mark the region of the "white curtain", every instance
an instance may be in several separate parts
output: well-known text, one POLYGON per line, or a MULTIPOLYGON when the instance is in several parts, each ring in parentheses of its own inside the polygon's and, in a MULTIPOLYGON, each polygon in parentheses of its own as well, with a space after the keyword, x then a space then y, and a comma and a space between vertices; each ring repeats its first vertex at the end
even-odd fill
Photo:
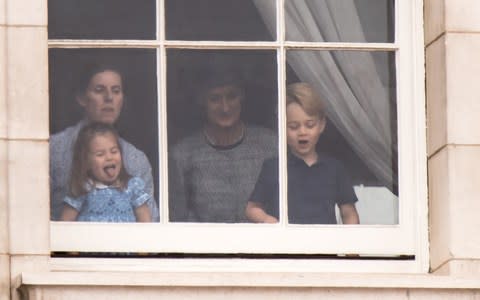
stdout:
MULTIPOLYGON (((391 99, 388 83, 381 69, 388 71, 387 59, 376 54, 380 59, 374 60, 375 54, 370 52, 362 51, 306 51, 292 50, 287 52, 287 61, 301 81, 311 83, 327 103, 328 116, 354 150, 383 184, 392 189, 395 179, 392 160, 396 157, 396 144, 392 128, 392 117, 394 125, 396 119, 391 106, 396 104, 391 99)), ((353 0, 285 0, 286 39, 293 41, 336 42, 366 42, 365 36, 355 4, 353 0)), ((253 0, 265 23, 274 36, 275 31, 275 1, 253 0)), ((371 5, 376 1, 363 1, 362 4, 371 5)))

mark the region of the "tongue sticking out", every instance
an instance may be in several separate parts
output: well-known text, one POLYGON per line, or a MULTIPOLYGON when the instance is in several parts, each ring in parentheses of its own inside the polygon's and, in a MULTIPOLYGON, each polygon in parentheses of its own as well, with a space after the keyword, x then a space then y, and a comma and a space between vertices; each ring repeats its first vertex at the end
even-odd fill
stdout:
POLYGON ((109 165, 105 167, 104 170, 107 175, 111 177, 114 177, 116 174, 115 169, 116 171, 115 165, 109 165))

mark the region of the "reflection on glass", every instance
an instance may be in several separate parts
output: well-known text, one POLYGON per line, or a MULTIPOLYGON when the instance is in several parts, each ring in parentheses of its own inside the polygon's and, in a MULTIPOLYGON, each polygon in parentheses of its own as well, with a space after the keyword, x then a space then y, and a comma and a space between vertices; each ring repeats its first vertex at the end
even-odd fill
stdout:
POLYGON ((48 0, 48 33, 50 39, 155 39, 156 29, 156 7, 155 0, 143 0, 138 2, 126 0, 48 0))
POLYGON ((277 90, 276 79, 276 55, 274 51, 221 51, 169 50, 167 53, 168 75, 167 81, 168 109, 169 169, 169 210, 170 222, 210 222, 233 223, 246 222, 245 207, 258 176, 262 162, 266 159, 277 155, 276 115, 277 90))
POLYGON ((51 220, 60 220, 65 203, 69 205, 63 220, 103 221, 110 222, 144 221, 149 219, 136 209, 146 203, 151 220, 158 221, 159 216, 154 189, 154 182, 158 182, 158 162, 156 100, 156 55, 154 50, 128 49, 51 49, 49 53, 50 91, 50 144, 51 220), (82 129, 95 122, 99 122, 115 126, 120 134, 120 140, 113 128, 102 128, 99 139, 95 130, 82 134, 87 136, 84 143, 75 144, 82 129), (125 201, 122 208, 116 207, 117 202, 108 202, 109 197, 124 199, 124 193, 136 200, 131 203, 125 201), (85 156, 93 150, 94 146, 98 146, 103 151, 96 151, 98 160, 95 165, 85 156), (91 192, 98 196, 104 196, 103 201, 97 202, 102 206, 93 208, 90 204, 91 192), (129 216, 116 213, 130 208, 129 216), (120 156, 116 150, 118 145, 122 151, 120 156), (74 160, 74 148, 79 154, 74 160), (108 160, 102 160, 108 151, 108 160), (136 216, 132 220, 132 213, 136 216))
MULTIPOLYGON (((345 193, 350 179, 355 186, 354 190, 359 200, 356 205, 359 212, 361 224, 398 224, 397 139, 394 52, 332 51, 288 51, 287 61, 292 70, 289 82, 308 82, 324 103, 327 111, 327 122, 321 131, 315 147, 317 158, 317 166, 332 161, 336 168, 330 169, 317 181, 327 185, 336 184, 337 194, 324 198, 331 202, 328 208, 330 219, 334 202, 338 204, 348 200, 351 191, 332 202, 340 193, 345 193)), ((304 167, 298 156, 308 165, 307 160, 296 154, 311 150, 316 137, 292 139, 287 135, 291 157, 295 159, 288 160, 289 200, 298 198, 295 191, 302 184, 307 184, 309 176, 305 175, 303 182, 296 184, 290 182, 290 178, 300 177, 299 168, 304 167)), ((292 124, 300 124, 302 119, 307 126, 310 114, 306 110, 293 112, 294 105, 287 106, 287 133, 290 132, 290 119, 296 118, 301 121, 292 124)), ((290 223, 311 223, 302 221, 298 222, 289 215, 290 223)), ((307 172, 314 172, 314 168, 309 167, 307 172)), ((309 213, 313 213, 313 206, 310 207, 309 213)), ((310 95, 301 91, 300 95, 310 95)), ((289 213, 293 204, 289 203, 289 213)), ((330 220, 321 223, 332 223, 330 220)))
MULTIPOLYGON (((290 0, 285 2, 285 15, 286 39, 292 41, 315 42, 394 42, 394 0, 355 0, 351 1, 343 0, 290 0)), ((265 14, 261 15, 265 18, 265 14)))
MULTIPOLYGON (((251 0, 165 0, 166 18, 166 35, 167 39, 176 40, 208 40, 231 41, 270 41, 275 39, 275 34, 270 34, 257 8, 251 0)), ((272 3, 273 14, 275 13, 275 4, 273 0, 261 0, 268 4, 272 3)), ((271 16, 275 25, 275 15, 271 16)))

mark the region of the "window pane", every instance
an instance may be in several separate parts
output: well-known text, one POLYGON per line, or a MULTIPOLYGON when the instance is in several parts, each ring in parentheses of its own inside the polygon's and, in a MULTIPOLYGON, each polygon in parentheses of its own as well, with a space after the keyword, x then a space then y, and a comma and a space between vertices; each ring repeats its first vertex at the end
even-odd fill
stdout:
MULTIPOLYGON (((251 0, 166 0, 166 35, 167 39, 176 40, 200 40, 249 41, 270 41, 275 39, 275 35, 270 34, 257 8, 251 0)), ((275 24, 275 5, 273 0, 262 0, 272 4, 273 10, 273 24, 275 24)))
MULTIPOLYGON (((134 49, 50 49, 49 54, 50 94, 50 167, 51 189, 51 220, 59 220, 62 211, 64 199, 67 194, 71 195, 72 189, 71 175, 74 144, 80 129, 84 127, 87 120, 114 124, 124 142, 119 142, 122 149, 122 161, 127 173, 141 178, 145 186, 141 190, 154 197, 149 203, 155 203, 158 198, 158 174, 157 92, 156 73, 156 50, 134 49), (112 74, 120 76, 119 81, 112 74)), ((159 216, 156 203, 150 210, 155 219, 159 216)), ((87 164, 81 162, 75 172, 87 164)), ((93 179, 89 177, 84 180, 93 179)))
POLYGON ((48 0, 49 38, 52 39, 155 39, 156 27, 156 7, 155 0, 130 1, 125 0, 48 0))
POLYGON ((288 51, 287 61, 291 68, 288 80, 287 95, 287 140, 289 151, 287 160, 288 182, 288 214, 290 223, 322 224, 341 223, 341 218, 335 217, 335 206, 339 206, 344 213, 350 212, 351 204, 355 203, 360 219, 360 224, 398 224, 397 134, 395 67, 394 52, 334 51, 288 51), (309 85, 291 84, 296 82, 305 82, 309 85), (326 120, 321 117, 323 111, 326 111, 326 120))
POLYGON ((285 1, 286 39, 293 41, 316 42, 394 42, 394 0, 388 0, 293 0, 285 1))
POLYGON ((170 220, 176 222, 216 222, 231 223, 246 222, 245 211, 246 204, 256 182, 262 163, 266 159, 277 155, 276 113, 277 93, 277 72, 275 51, 265 50, 250 51, 178 50, 168 50, 167 55, 168 134, 169 148, 169 170, 170 220))

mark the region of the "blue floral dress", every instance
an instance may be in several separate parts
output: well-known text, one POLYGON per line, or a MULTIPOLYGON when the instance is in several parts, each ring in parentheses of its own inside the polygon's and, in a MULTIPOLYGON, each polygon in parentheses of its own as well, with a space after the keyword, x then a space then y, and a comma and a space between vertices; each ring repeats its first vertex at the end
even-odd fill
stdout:
POLYGON ((143 180, 138 177, 132 177, 128 182, 126 190, 116 187, 97 184, 86 194, 75 198, 66 196, 64 202, 76 209, 79 213, 76 221, 91 222, 136 222, 135 209, 148 201, 151 201, 151 196, 145 190, 145 184, 143 180))

